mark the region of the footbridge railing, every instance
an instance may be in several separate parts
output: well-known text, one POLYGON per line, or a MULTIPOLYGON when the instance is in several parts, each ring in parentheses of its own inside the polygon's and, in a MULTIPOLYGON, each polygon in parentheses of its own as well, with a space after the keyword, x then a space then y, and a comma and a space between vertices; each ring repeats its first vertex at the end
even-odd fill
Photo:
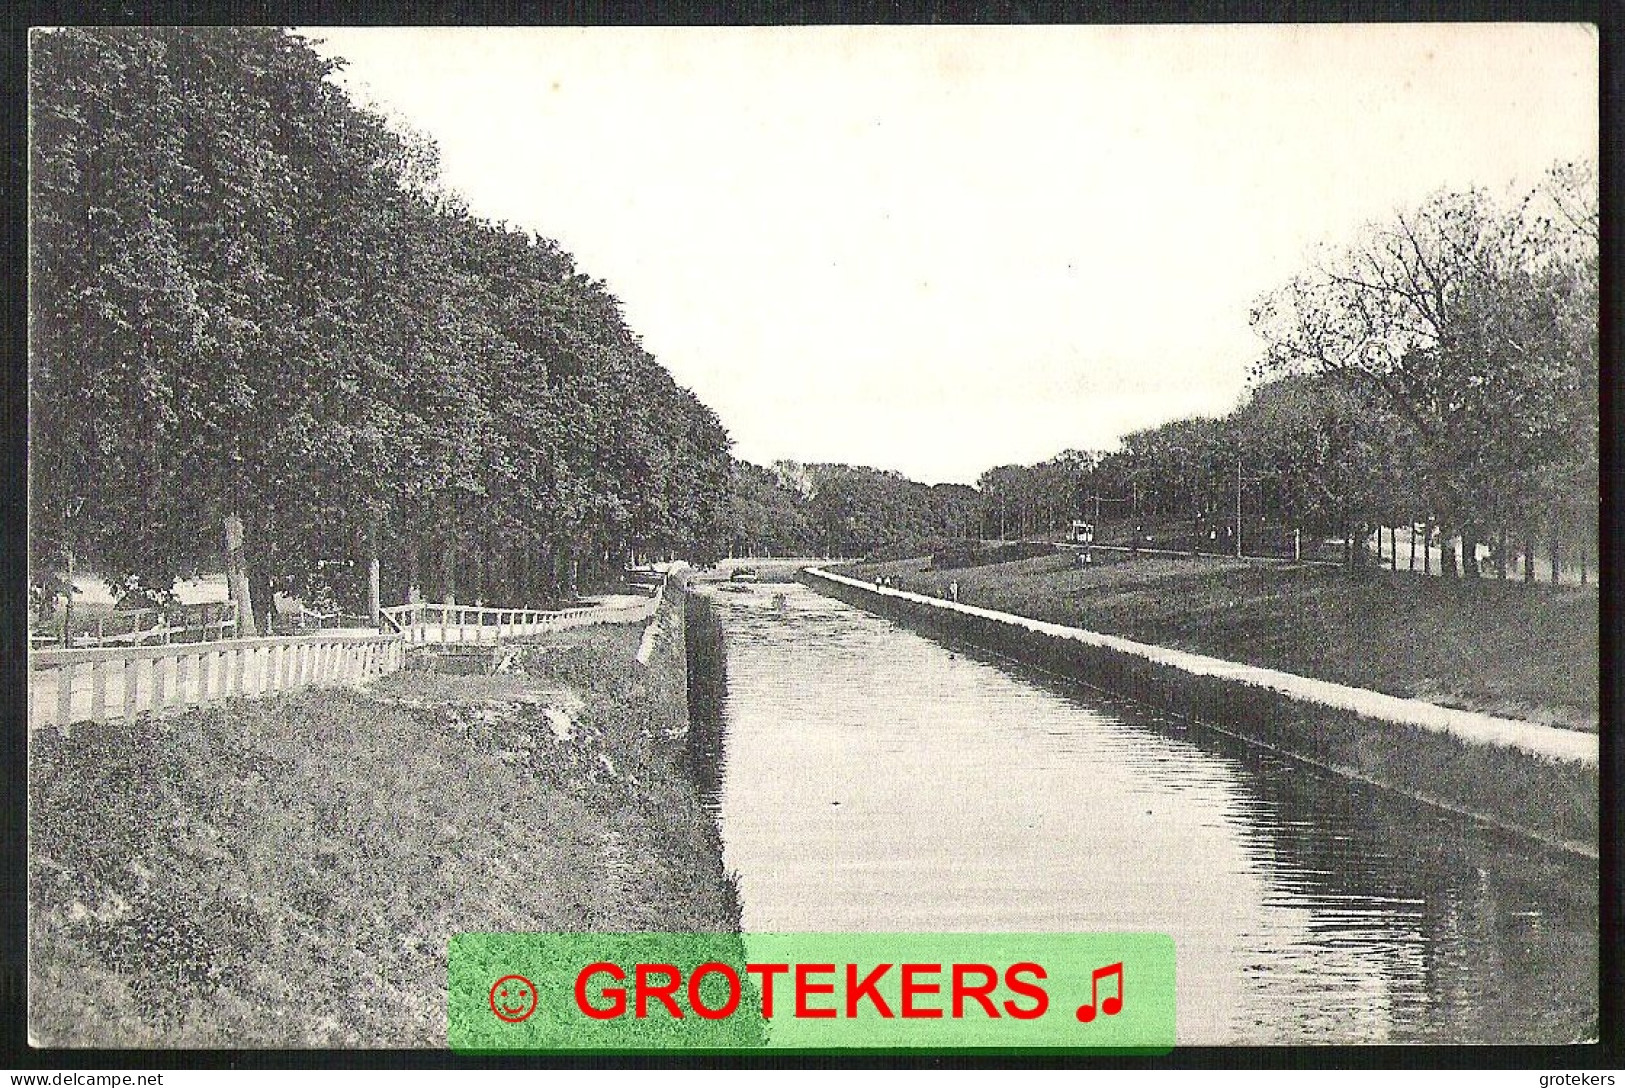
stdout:
POLYGON ((381 627, 385 633, 399 633, 409 645, 496 644, 509 639, 542 634, 599 623, 626 623, 646 620, 653 615, 657 603, 654 598, 641 598, 635 601, 551 610, 515 609, 419 603, 380 609, 381 627))
POLYGON ((29 727, 49 724, 63 726, 76 722, 132 721, 141 714, 164 715, 213 704, 233 697, 267 695, 321 685, 354 686, 402 667, 405 643, 396 635, 309 635, 238 639, 204 643, 45 650, 30 653, 29 727))
POLYGON ((413 646, 454 644, 486 645, 593 624, 648 622, 660 604, 657 597, 620 597, 589 606, 547 610, 416 604, 380 609, 380 630, 353 628, 310 634, 188 643, 61 649, 32 649, 29 655, 29 727, 121 720, 128 722, 142 715, 168 715, 238 697, 257 697, 319 685, 356 686, 402 668, 413 646))

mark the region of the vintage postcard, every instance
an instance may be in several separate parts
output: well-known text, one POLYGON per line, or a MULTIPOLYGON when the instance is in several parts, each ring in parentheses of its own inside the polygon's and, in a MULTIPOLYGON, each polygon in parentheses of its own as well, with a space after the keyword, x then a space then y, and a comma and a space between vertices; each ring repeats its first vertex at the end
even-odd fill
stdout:
POLYGON ((1594 25, 1346 25, 501 28, 49 27, 30 33, 29 1035, 36 1048, 403 1048, 483 1054, 1165 1054, 1177 1046, 1584 1044, 1599 1039, 1598 41, 1594 25))

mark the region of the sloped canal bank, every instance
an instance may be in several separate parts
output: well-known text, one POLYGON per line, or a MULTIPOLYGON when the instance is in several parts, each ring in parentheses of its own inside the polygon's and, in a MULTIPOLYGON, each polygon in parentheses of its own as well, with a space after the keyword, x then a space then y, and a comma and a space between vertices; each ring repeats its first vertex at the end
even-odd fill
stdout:
POLYGON ((314 689, 261 699, 239 699, 174 717, 36 731, 30 742, 30 1033, 39 1045, 133 1047, 445 1047, 447 941, 462 932, 735 931, 738 906, 721 866, 716 828, 695 785, 687 749, 687 690, 680 592, 666 602, 645 668, 634 661, 645 632, 641 623, 582 628, 525 643, 512 676, 393 673, 362 690, 314 689))
POLYGON ((1567 1042, 1595 1035, 1597 1014, 1597 878, 1595 865, 1516 841, 1413 801, 1326 774, 1210 729, 1065 683, 958 643, 932 639, 799 586, 756 586, 745 592, 704 591, 727 649, 721 696, 712 698, 718 741, 715 795, 728 868, 738 873, 744 931, 893 930, 1162 931, 1179 947, 1180 1043, 1567 1042))

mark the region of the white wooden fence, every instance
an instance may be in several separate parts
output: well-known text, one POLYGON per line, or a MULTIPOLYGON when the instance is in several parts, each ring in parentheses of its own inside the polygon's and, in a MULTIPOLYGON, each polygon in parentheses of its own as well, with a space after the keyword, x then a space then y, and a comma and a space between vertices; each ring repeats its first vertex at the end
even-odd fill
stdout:
MULTIPOLYGON (((227 601, 173 606, 164 609, 148 608, 115 611, 96 618, 94 631, 83 629, 70 633, 71 646, 75 648, 132 644, 163 643, 221 640, 236 637, 238 620, 235 602, 227 601)), ((59 628, 30 631, 30 646, 42 648, 61 645, 63 636, 59 628)))
POLYGON ((510 609, 422 603, 380 609, 384 629, 399 632, 410 644, 498 644, 507 639, 554 632, 590 624, 643 622, 653 615, 658 603, 654 597, 618 605, 602 605, 553 610, 510 609))
POLYGON ((139 713, 171 713, 240 696, 256 696, 320 685, 354 685, 403 667, 406 643, 394 634, 367 636, 300 636, 240 639, 219 642, 109 648, 35 651, 30 655, 29 726, 85 721, 133 720, 139 713))
POLYGON ((341 632, 179 644, 32 650, 29 657, 29 727, 134 719, 137 715, 173 713, 241 696, 256 696, 320 685, 356 685, 403 668, 410 647, 434 644, 500 645, 502 641, 594 624, 644 622, 656 614, 660 596, 635 601, 549 611, 418 604, 381 609, 383 632, 375 634, 341 632))

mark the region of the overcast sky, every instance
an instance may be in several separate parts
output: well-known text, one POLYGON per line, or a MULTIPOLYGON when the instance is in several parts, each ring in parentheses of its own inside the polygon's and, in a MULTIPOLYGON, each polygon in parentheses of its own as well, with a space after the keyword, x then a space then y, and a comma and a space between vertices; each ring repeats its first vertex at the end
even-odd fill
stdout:
POLYGON ((1363 222, 1439 188, 1531 181, 1553 160, 1597 154, 1597 36, 1589 27, 1467 26, 1383 27, 527 29, 307 29, 350 64, 343 83, 437 141, 445 178, 478 213, 558 238, 587 273, 607 281, 650 351, 722 416, 742 458, 869 463, 931 482, 971 481, 993 464, 1042 460, 1066 448, 1109 448, 1122 433, 1191 413, 1221 414, 1236 403, 1259 347, 1246 322, 1251 300, 1300 269, 1311 244, 1349 237, 1363 222))

